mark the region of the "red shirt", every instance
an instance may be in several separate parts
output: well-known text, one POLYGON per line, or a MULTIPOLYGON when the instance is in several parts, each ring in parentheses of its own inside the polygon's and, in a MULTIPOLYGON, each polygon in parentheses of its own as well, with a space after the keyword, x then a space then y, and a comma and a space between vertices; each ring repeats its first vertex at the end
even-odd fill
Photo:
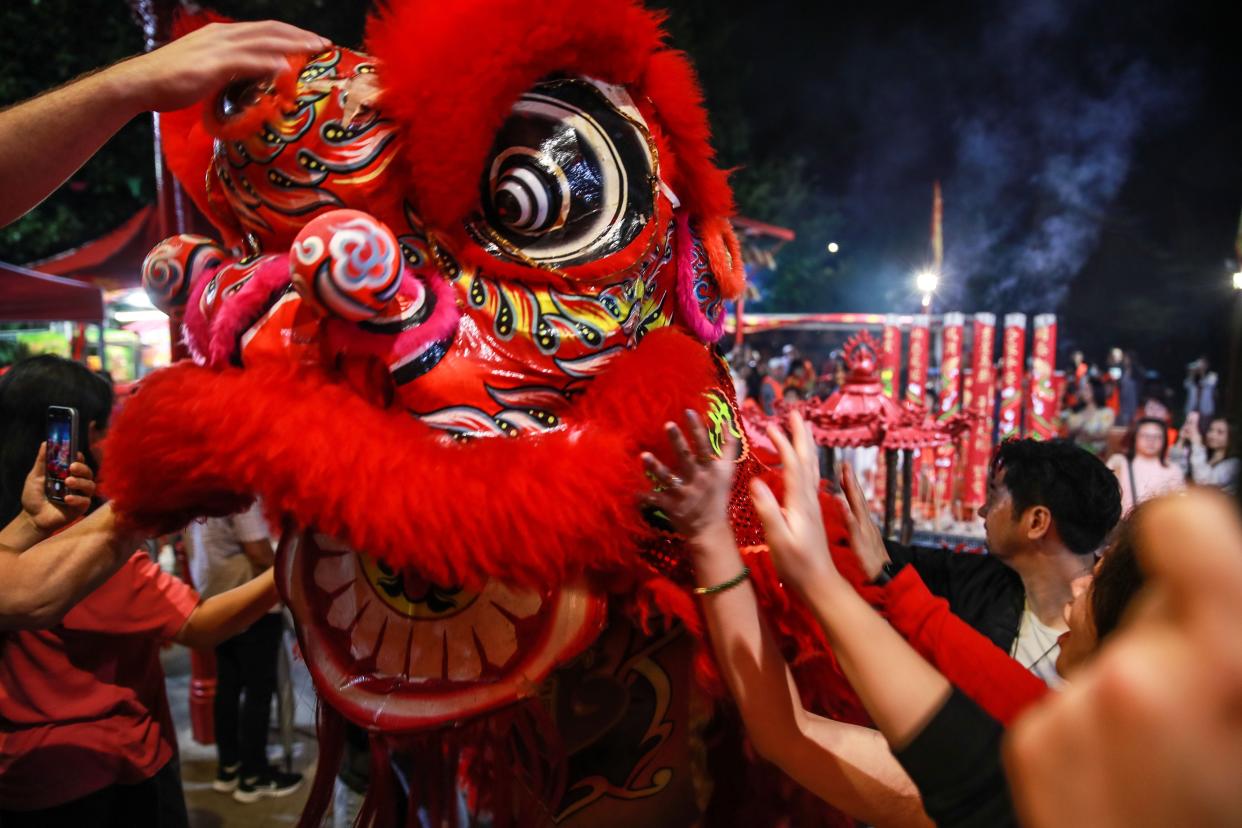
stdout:
POLYGON ((187 584, 161 571, 144 552, 135 553, 113 576, 68 613, 61 624, 48 630, 0 633, 0 808, 14 810, 42 809, 71 801, 115 783, 137 783, 151 777, 177 753, 159 657, 159 645, 176 636, 198 603, 198 596, 187 584))

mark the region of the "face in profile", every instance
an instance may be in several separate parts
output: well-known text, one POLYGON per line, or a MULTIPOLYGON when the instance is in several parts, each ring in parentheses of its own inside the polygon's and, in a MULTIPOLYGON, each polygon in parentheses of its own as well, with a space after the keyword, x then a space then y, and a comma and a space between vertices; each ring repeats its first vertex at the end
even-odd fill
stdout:
POLYGON ((1000 558, 1008 556, 1016 546, 1018 527, 1011 494, 1004 482, 1005 470, 1001 469, 989 478, 985 502, 978 512, 979 516, 984 519, 987 545, 990 552, 1000 558))

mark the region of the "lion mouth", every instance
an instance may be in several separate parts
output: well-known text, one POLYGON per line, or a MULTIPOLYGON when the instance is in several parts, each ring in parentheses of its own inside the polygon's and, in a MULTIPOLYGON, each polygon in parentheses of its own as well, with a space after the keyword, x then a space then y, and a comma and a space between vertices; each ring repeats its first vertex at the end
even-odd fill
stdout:
POLYGON ((406 570, 397 571, 365 554, 311 533, 296 533, 282 544, 277 563, 281 589, 297 620, 304 654, 320 695, 358 725, 391 731, 416 730, 485 713, 529 696, 554 667, 577 654, 598 636, 603 624, 604 600, 580 586, 548 591, 518 589, 490 579, 479 590, 433 584, 406 570))

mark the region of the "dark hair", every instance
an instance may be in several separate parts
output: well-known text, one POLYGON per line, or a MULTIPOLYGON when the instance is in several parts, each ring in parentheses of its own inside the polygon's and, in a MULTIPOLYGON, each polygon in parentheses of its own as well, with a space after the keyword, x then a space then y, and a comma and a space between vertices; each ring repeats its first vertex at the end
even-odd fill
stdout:
POLYGON ((1121 497, 1117 478, 1096 455, 1067 440, 1011 439, 1000 444, 994 453, 989 475, 1005 471, 1004 485, 1012 497, 1015 517, 1033 506, 1043 505, 1050 511, 1058 533, 1068 548, 1076 554, 1088 554, 1099 548, 1121 517, 1121 497))
POLYGON ((1103 556, 1092 580, 1090 600, 1098 645, 1118 627, 1128 607, 1143 585, 1145 579, 1136 554, 1137 520, 1145 511, 1148 501, 1135 507, 1120 525, 1113 542, 1103 556))
POLYGON ((76 408, 79 414, 78 445, 90 467, 97 471, 97 464, 89 443, 89 424, 94 423, 99 428, 107 428, 114 397, 111 384, 79 363, 51 355, 40 355, 19 362, 0 378, 0 525, 6 524, 21 512, 20 500, 22 488, 42 442, 46 436, 47 409, 51 404, 76 408))
POLYGON ((1158 427, 1162 436, 1162 447, 1160 453, 1160 461, 1162 465, 1167 465, 1167 455, 1169 447, 1168 423, 1158 418, 1144 417, 1134 422, 1126 436, 1126 457, 1131 462, 1135 459, 1136 453, 1137 434, 1140 428, 1145 425, 1154 425, 1158 427))
POLYGON ((1090 393, 1097 408, 1102 408, 1107 406, 1108 398, 1108 391, 1103 381, 1097 377, 1091 377, 1089 380, 1090 393))
POLYGON ((1226 458, 1233 456, 1235 447, 1235 430, 1234 425, 1226 415, 1221 414, 1217 414, 1208 419, 1206 423, 1202 426, 1201 434, 1205 435, 1208 428, 1217 421, 1224 422, 1227 432, 1227 440, 1224 452, 1226 458))

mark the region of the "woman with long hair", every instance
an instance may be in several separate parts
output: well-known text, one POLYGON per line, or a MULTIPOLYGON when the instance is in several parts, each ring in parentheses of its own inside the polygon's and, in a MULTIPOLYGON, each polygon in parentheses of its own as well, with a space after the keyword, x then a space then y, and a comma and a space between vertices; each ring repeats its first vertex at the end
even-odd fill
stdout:
POLYGON ((1115 454, 1107 460, 1108 467, 1117 476, 1121 489, 1123 513, 1127 513, 1137 504, 1152 497, 1186 487, 1184 472, 1168 462, 1169 438, 1165 421, 1153 418, 1142 418, 1134 424, 1127 437, 1127 449, 1125 454, 1115 454))
POLYGON ((1239 474, 1242 469, 1242 461, 1233 455, 1232 428, 1225 417, 1212 417, 1205 433, 1200 434, 1197 417, 1188 418, 1181 437, 1189 446, 1187 457, 1187 474, 1190 480, 1197 485, 1213 486, 1231 494, 1236 494, 1239 474))

